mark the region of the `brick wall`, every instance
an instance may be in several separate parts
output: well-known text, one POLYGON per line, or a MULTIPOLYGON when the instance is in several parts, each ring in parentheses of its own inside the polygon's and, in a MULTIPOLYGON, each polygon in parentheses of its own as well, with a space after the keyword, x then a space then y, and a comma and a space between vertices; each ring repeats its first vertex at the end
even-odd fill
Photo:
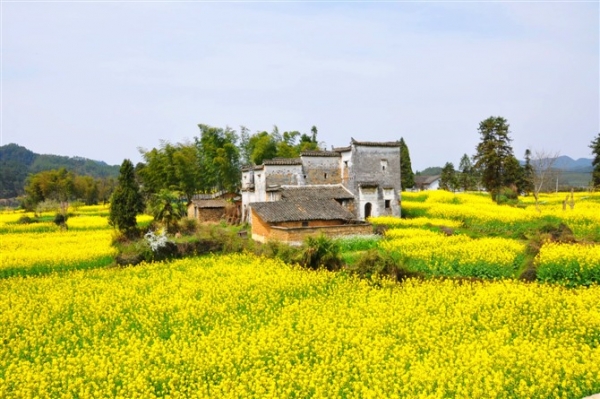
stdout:
POLYGON ((358 235, 365 235, 373 233, 372 225, 368 224, 351 224, 347 225, 342 225, 315 227, 298 227, 294 228, 272 227, 269 239, 276 240, 293 244, 300 244, 309 236, 317 236, 322 233, 329 237, 336 237, 358 235))
POLYGON ((265 222, 256 214, 254 210, 251 210, 252 226, 252 238, 257 241, 263 242, 269 239, 271 235, 271 227, 265 222))

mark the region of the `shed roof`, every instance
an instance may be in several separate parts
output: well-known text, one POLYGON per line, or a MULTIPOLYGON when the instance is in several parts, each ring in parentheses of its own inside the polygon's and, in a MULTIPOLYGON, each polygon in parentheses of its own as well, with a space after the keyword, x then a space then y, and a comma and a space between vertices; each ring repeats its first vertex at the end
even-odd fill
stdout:
POLYGON ((283 200, 301 200, 324 199, 354 199, 354 195, 340 184, 334 185, 315 185, 293 186, 281 186, 281 195, 283 200))
POLYGON ((214 193, 204 194, 197 194, 193 195, 192 200, 192 201, 197 200, 204 200, 215 199, 220 197, 226 194, 226 191, 222 190, 214 193))
POLYGON ((268 223, 299 221, 322 220, 350 220, 354 219, 354 215, 349 211, 340 205, 333 199, 327 200, 292 200, 269 202, 259 202, 250 204, 253 211, 264 221, 268 223))
POLYGON ((221 199, 213 199, 211 200, 193 200, 192 203, 195 207, 200 208, 225 208, 228 204, 227 200, 221 199))

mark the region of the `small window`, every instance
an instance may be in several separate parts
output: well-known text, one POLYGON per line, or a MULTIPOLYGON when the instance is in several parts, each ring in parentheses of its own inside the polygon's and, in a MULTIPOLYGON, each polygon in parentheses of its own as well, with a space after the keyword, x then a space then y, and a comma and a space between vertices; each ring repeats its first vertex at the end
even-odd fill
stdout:
POLYGON ((257 174, 257 178, 260 179, 261 175, 262 174, 257 174))
POLYGON ((328 178, 327 177, 327 173, 324 173, 324 179, 328 178))
POLYGON ((385 200, 385 209, 390 209, 391 205, 391 200, 385 200))
POLYGON ((388 165, 388 161, 386 159, 382 159, 381 161, 381 165, 382 171, 385 171, 386 170, 388 165))
POLYGON ((348 161, 344 161, 344 164, 345 168, 348 168, 348 161))
POLYGON ((308 221, 303 221, 302 223, 302 227, 308 227, 309 223, 308 221))

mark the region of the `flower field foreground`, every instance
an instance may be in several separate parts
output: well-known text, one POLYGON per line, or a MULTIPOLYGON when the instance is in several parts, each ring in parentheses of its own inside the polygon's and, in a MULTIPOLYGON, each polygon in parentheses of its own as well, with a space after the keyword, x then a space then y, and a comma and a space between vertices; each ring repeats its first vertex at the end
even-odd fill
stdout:
POLYGON ((340 273, 310 272, 247 254, 189 259, 125 269, 96 269, 35 278, 11 278, 0 281, 0 337, 0 398, 92 397, 145 398, 157 397, 276 398, 456 397, 461 398, 579 398, 600 391, 600 286, 572 289, 511 281, 460 283, 453 281, 408 281, 401 285, 383 283, 383 288, 375 288, 364 282, 340 273))

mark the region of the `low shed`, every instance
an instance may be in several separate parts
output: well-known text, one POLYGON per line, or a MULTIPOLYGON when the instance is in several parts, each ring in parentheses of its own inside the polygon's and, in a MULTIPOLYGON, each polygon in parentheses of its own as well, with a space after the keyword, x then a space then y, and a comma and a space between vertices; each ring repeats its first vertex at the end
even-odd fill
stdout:
POLYGON ((205 200, 193 200, 188 206, 188 217, 196 219, 202 223, 207 222, 213 222, 217 223, 224 219, 226 214, 226 208, 228 204, 227 200, 223 199, 207 199, 205 200))
POLYGON ((370 224, 355 220, 355 215, 333 199, 305 199, 303 200, 286 200, 271 202, 259 202, 251 204, 252 230, 252 238, 261 242, 275 240, 295 244, 299 244, 308 236, 324 234, 330 237, 345 236, 361 234, 370 234, 372 229, 370 224))

